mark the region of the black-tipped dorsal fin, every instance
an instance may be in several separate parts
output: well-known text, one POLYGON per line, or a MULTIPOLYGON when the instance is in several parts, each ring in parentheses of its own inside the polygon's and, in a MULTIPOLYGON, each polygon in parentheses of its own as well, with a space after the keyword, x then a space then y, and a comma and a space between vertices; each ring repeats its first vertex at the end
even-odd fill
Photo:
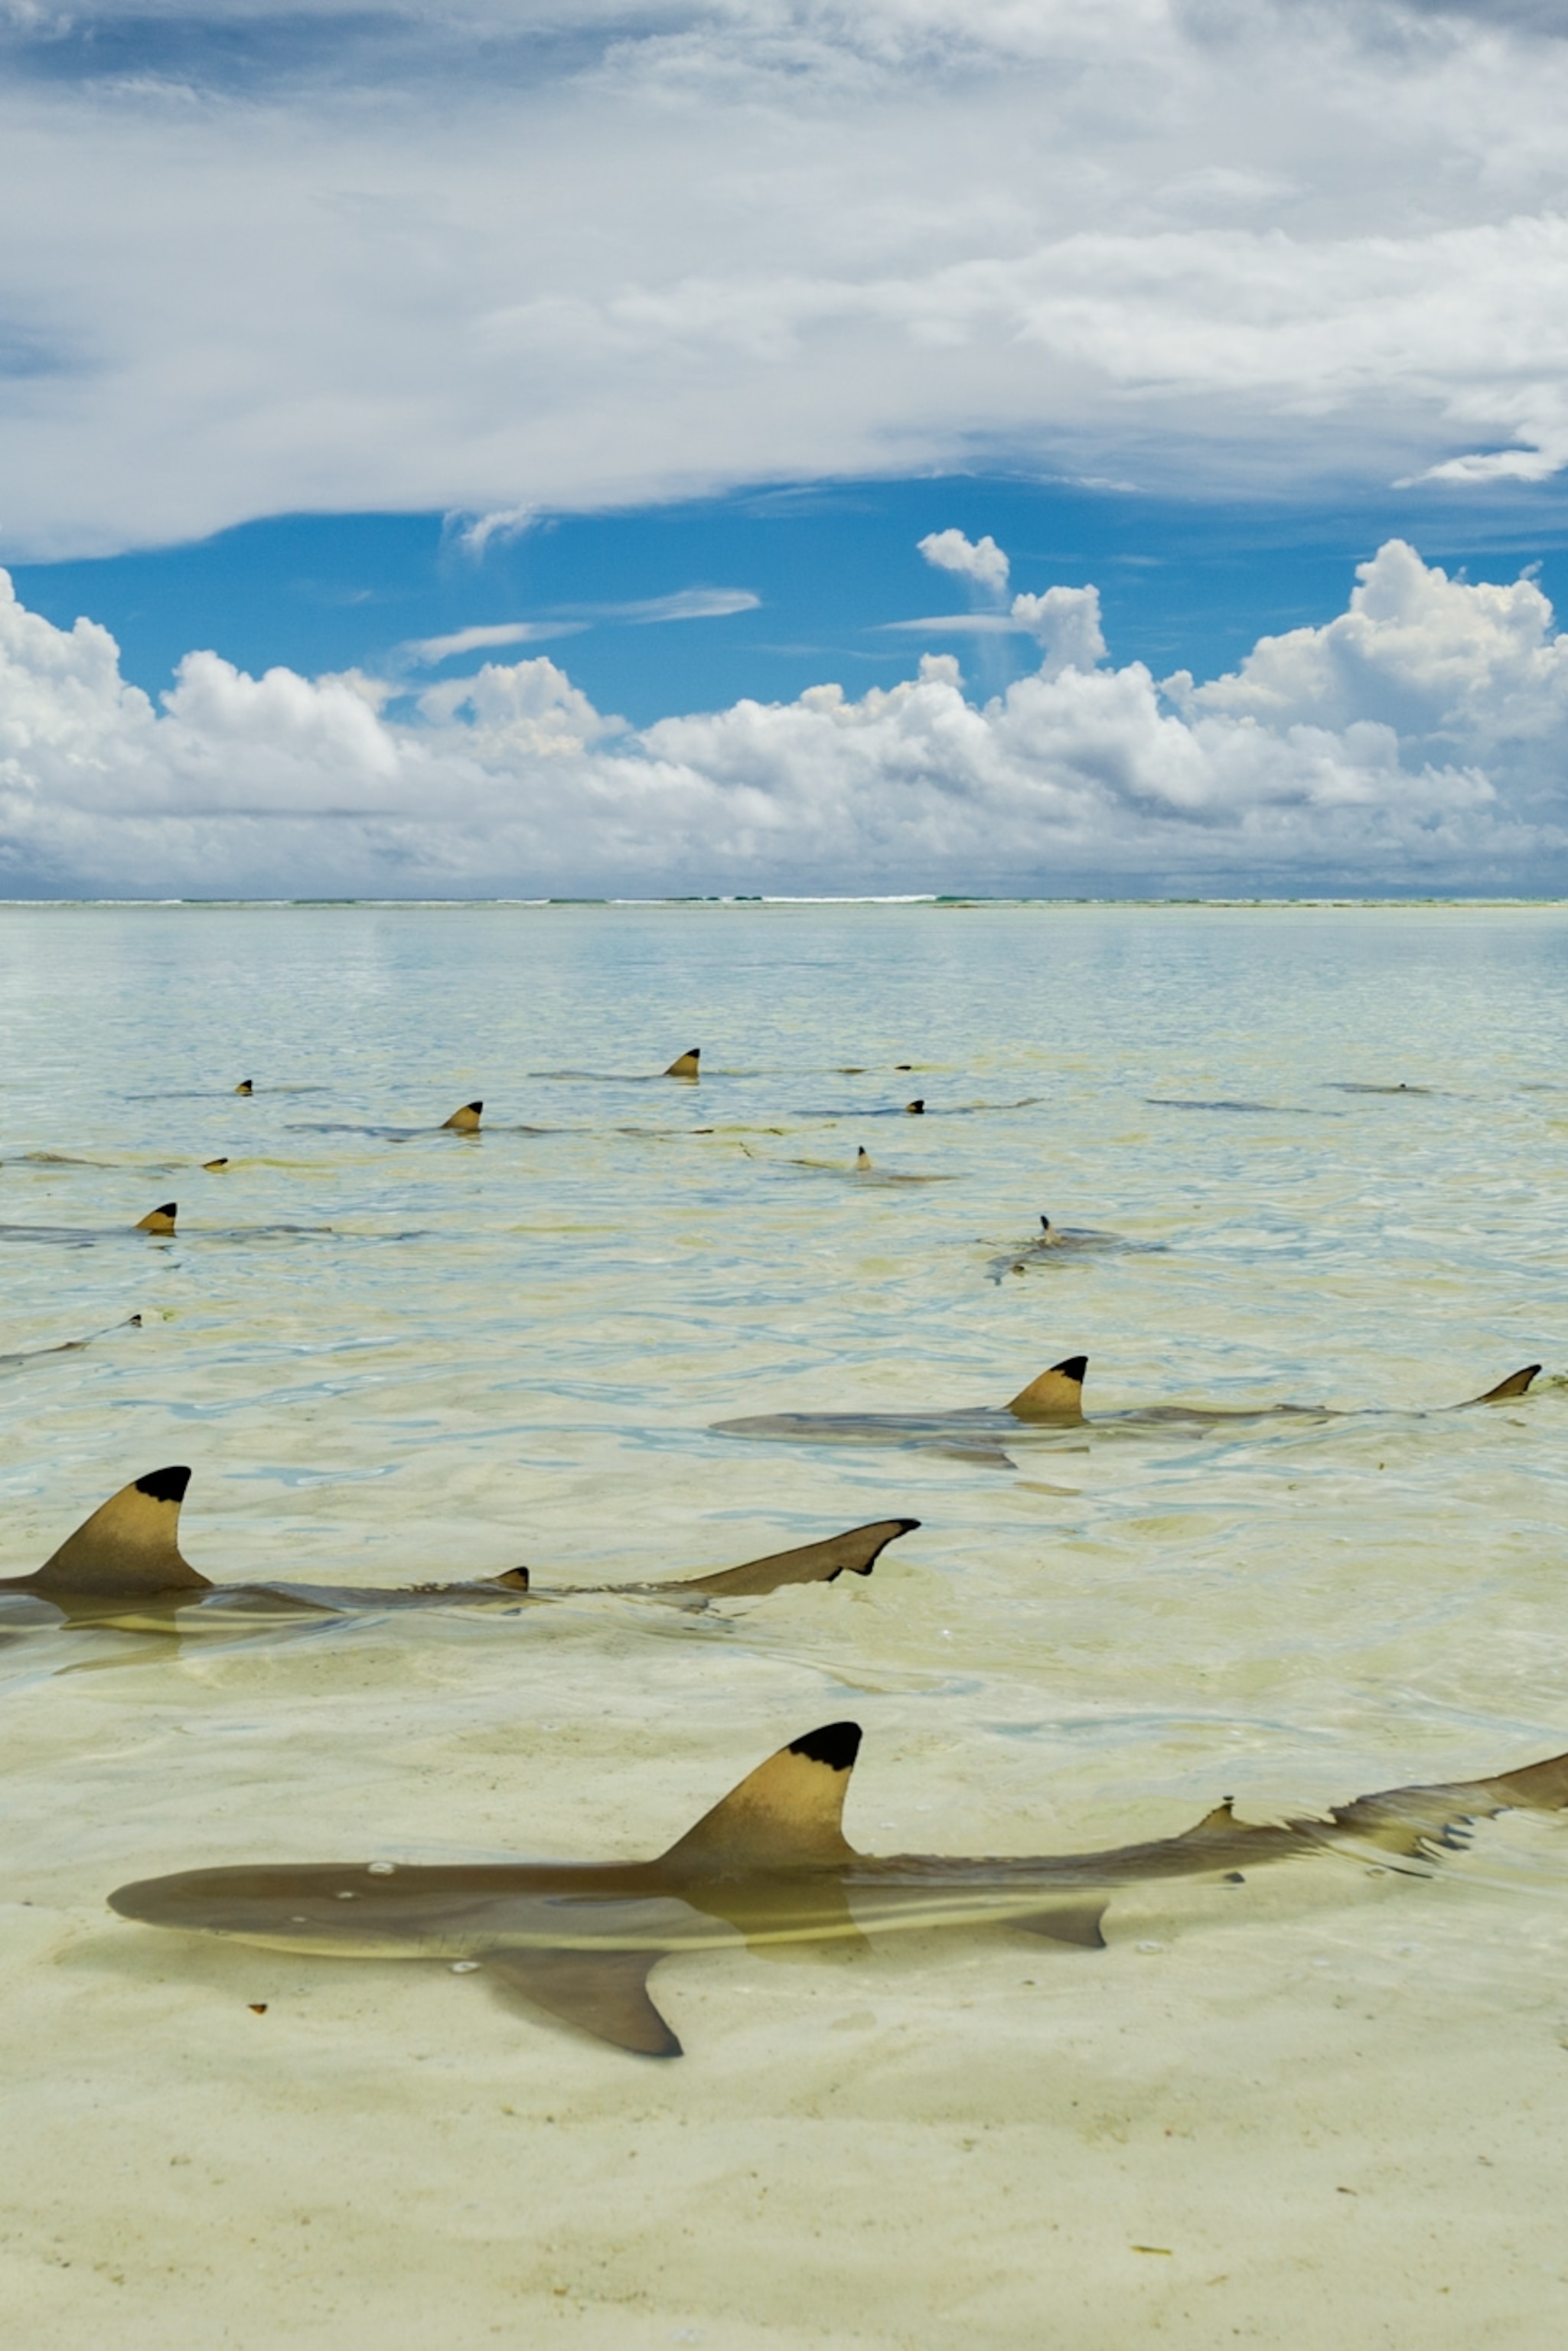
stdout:
POLYGON ((174 1233, 178 1207, 177 1201, 171 1201, 151 1211, 137 1222, 133 1229, 152 1234, 171 1234, 174 1233))
POLYGON ((682 2045, 646 1992, 646 1977, 664 1953, 657 1950, 587 1949, 565 1948, 506 1950, 486 1953, 483 1970, 531 2003, 612 2045, 653 2058, 682 2055, 682 2045))
POLYGON ((1522 1367, 1480 1395, 1466 1400, 1466 1406, 1510 1400, 1523 1395, 1543 1367, 1538 1363, 1522 1367))
POLYGON ((891 1542, 919 1527, 919 1520, 904 1518, 871 1523, 812 1543, 717 1573, 653 1588, 723 1596, 760 1595, 788 1585, 831 1582, 844 1572, 869 1576, 882 1551, 891 1542))
POLYGON ((925 1115, 925 1102, 924 1098, 917 1098, 908 1102, 904 1107, 907 1114, 917 1115, 925 1115))
POLYGON ((856 1172, 870 1172, 873 1165, 867 1151, 862 1146, 858 1148, 855 1164, 856 1172))
POLYGON ((154 1470, 120 1489, 72 1533, 28 1582, 43 1596, 54 1592, 109 1595, 146 1594, 177 1589, 211 1589, 210 1583, 183 1560, 178 1549, 179 1513, 192 1472, 181 1465, 154 1470))
POLYGON ((480 1126, 483 1109, 483 1100, 476 1100, 462 1106, 443 1123, 443 1131, 449 1130, 465 1133, 476 1131, 480 1126))
POLYGON ((250 1096, 254 1091, 253 1081, 247 1078, 237 1084, 234 1089, 235 1094, 242 1096, 250 1096))
POLYGON ((1006 1409, 1020 1420, 1071 1425, 1082 1422, 1082 1394, 1087 1365, 1087 1356, 1078 1355, 1055 1364, 1009 1401, 1006 1409))
POLYGON ((738 1784, 660 1858, 665 1869, 695 1876, 831 1866, 853 1856, 841 1833, 842 1806, 862 1737, 860 1725, 846 1721, 821 1727, 779 1750, 738 1784))
POLYGON ((697 1079, 700 1074, 700 1048, 695 1047, 680 1053, 663 1073, 670 1077, 688 1079, 697 1079))

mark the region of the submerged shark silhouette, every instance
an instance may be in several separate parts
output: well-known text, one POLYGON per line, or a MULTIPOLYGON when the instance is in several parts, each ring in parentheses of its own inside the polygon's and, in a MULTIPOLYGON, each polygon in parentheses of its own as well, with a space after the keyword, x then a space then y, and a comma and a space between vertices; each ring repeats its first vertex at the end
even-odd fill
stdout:
MULTIPOLYGON (((1325 1405, 1282 1404, 1248 1408, 1176 1404, 1138 1406, 1102 1415, 1086 1423, 1082 1398, 1088 1357, 1077 1354, 1051 1366, 1001 1406, 895 1414, 783 1414, 747 1416, 712 1424, 716 1433, 748 1437, 824 1442, 886 1443, 936 1447, 1007 1464, 1001 1447, 1030 1427, 1134 1429, 1174 1427, 1205 1431, 1216 1426, 1288 1420, 1295 1422, 1358 1417, 1361 1414, 1325 1405)), ((1536 1363, 1515 1372, 1490 1390, 1451 1409, 1503 1402, 1524 1395, 1542 1366, 1536 1363)))
POLYGON ((758 1947, 855 1939, 867 1933, 999 1924, 1089 1949, 1102 1947, 1101 1917, 1116 1888, 1164 1878, 1223 1875, 1335 1847, 1369 1848, 1421 1862, 1465 1844, 1469 1823, 1515 1808, 1553 1812, 1568 1807, 1568 1754, 1487 1780, 1406 1787, 1362 1798, 1324 1816, 1258 1825, 1236 1820, 1229 1798, 1177 1836, 1091 1853, 1007 1858, 859 1855, 842 1837, 841 1810, 862 1732, 851 1721, 812 1730, 768 1759, 657 1859, 638 1863, 416 1865, 384 1862, 208 1868, 125 1885, 108 1896, 115 1911, 136 1921, 313 1955, 442 1960, 464 1971, 480 1968, 525 2001, 618 2047, 650 2056, 676 2057, 682 2045, 647 1993, 650 1970, 668 1954, 744 1942, 758 1947))
POLYGON ((126 1486, 96 1510, 32 1575, 0 1581, 0 1603, 11 1595, 45 1604, 68 1624, 167 1633, 193 1629, 189 1610, 209 1609, 216 1629, 232 1629, 233 1614, 274 1617, 455 1606, 505 1608, 512 1612, 530 1602, 608 1592, 702 1604, 711 1598, 759 1596, 793 1583, 832 1582, 844 1572, 869 1576, 883 1548, 921 1523, 910 1518, 888 1519, 732 1568, 674 1582, 574 1588, 549 1593, 533 1591, 526 1566, 469 1582, 388 1588, 282 1583, 215 1585, 189 1565, 178 1549, 179 1514, 192 1472, 181 1465, 155 1470, 126 1486), (217 1625, 220 1611, 232 1624, 217 1625))
POLYGON ((1030 1240, 990 1259, 988 1270, 991 1279, 999 1283, 1008 1272, 1022 1274, 1030 1265, 1044 1261, 1060 1263, 1092 1252, 1163 1253, 1164 1244, 1131 1242, 1116 1232, 1090 1228, 1073 1228, 1054 1225, 1043 1212, 1040 1217, 1040 1233, 1030 1240))

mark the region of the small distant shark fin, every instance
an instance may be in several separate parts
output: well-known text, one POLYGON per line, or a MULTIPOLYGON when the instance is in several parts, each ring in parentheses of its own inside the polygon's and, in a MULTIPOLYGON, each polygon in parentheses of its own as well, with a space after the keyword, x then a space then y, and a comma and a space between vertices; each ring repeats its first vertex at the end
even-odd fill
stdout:
POLYGON ((1016 1417, 1025 1421, 1074 1425, 1082 1423, 1082 1394, 1087 1365, 1087 1356, 1079 1355, 1065 1359, 1047 1370, 1008 1402, 1006 1409, 1016 1417))
POLYGON ((567 1948, 502 1950, 485 1955, 484 1970, 530 2003, 607 2043, 634 2053, 664 2058, 682 2055, 681 2043, 649 1996, 646 1986, 650 1970, 665 1954, 658 1950, 586 1949, 567 1948))
POLYGON ((841 1828, 842 1807, 862 1737, 860 1725, 849 1721, 832 1723, 803 1735, 758 1767, 661 1857, 661 1866, 676 1878, 834 1866, 853 1857, 841 1828))
POLYGON ((157 1469, 122 1488, 78 1528, 31 1578, 18 1580, 44 1598, 52 1593, 129 1596, 179 1589, 209 1590, 211 1584, 182 1558, 178 1547, 179 1513, 192 1472, 183 1466, 157 1469))
POLYGON ((845 1572, 867 1577, 885 1546, 919 1527, 919 1520, 904 1517, 872 1523, 833 1536, 826 1540, 759 1559, 731 1569, 649 1589, 720 1596, 761 1595, 788 1585, 831 1582, 845 1572))
POLYGON ((1542 1368, 1539 1363, 1525 1366, 1511 1374, 1487 1392, 1466 1401, 1466 1406, 1514 1399, 1524 1395, 1542 1368))
POLYGON ((695 1080, 699 1077, 700 1048, 692 1048, 679 1054, 662 1074, 670 1077, 695 1080))
POLYGON ((925 1104, 924 1098, 917 1098, 906 1103, 904 1107, 907 1114, 915 1115, 925 1115, 925 1104))
POLYGON ((249 1096, 253 1094, 254 1089, 253 1081, 247 1078, 237 1084, 234 1089, 235 1094, 242 1096, 249 1096))
POLYGON ((869 1155, 862 1145, 857 1149, 855 1166, 857 1172, 871 1172, 873 1165, 869 1155))
POLYGON ((171 1201, 151 1211, 137 1222, 133 1229, 159 1235, 166 1235, 174 1233, 178 1207, 177 1202, 171 1201))
POLYGON ((1098 1949, 1105 1947, 1101 1925, 1108 1904, 1105 1898, 1056 1906, 1034 1915, 1007 1921, 1040 1937, 1082 1948, 1098 1949))
POLYGON ((443 1123, 443 1131, 450 1130, 464 1133, 471 1133, 480 1129, 483 1101, 477 1100, 462 1106, 443 1123))

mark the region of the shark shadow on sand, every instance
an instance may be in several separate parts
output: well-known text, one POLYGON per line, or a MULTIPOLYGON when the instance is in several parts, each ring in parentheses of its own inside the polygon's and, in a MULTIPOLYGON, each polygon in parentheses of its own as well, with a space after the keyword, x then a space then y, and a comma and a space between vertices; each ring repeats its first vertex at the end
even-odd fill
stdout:
MULTIPOLYGON (((1343 1410, 1321 1405, 1281 1404, 1249 1408, 1174 1403, 1131 1407, 1085 1419, 1082 1393, 1089 1359, 1078 1354, 1051 1366, 1002 1406, 886 1414, 795 1413, 747 1416, 712 1424, 716 1434, 767 1440, 882 1444, 936 1450, 993 1467, 1012 1467, 1005 1447, 1030 1432, 1094 1431, 1135 1433, 1172 1429, 1199 1436, 1231 1426, 1303 1425, 1391 1415, 1374 1407, 1343 1410)), ((1542 1366, 1536 1363, 1515 1372, 1489 1390, 1447 1411, 1502 1403, 1524 1395, 1542 1366)), ((1428 1413, 1416 1407, 1399 1416, 1426 1418, 1428 1413)))
POLYGON ((1102 1851, 1040 1856, 862 1855, 843 1839, 841 1813, 862 1733, 852 1721, 812 1730, 771 1756, 655 1860, 635 1863, 423 1865, 375 1862, 211 1867, 123 1886, 108 1897, 118 1914, 143 1923, 318 1956, 439 1960, 462 1971, 484 1970, 502 1989, 621 2049, 659 2058, 682 2054, 679 2041, 647 1993, 650 1970, 670 1954, 745 1942, 753 1949, 857 1939, 881 1932, 1009 1925, 1070 1946, 1102 1948, 1103 1911, 1118 1888, 1169 1878, 1223 1876, 1337 1848, 1396 1856, 1416 1871, 1467 1844, 1469 1823, 1516 1808, 1556 1813, 1568 1805, 1568 1754, 1485 1780, 1393 1789, 1312 1817, 1259 1825, 1237 1820, 1228 1798, 1181 1835, 1102 1851))
POLYGON ((481 1608, 515 1614, 529 1604, 612 1593, 700 1607, 714 1599, 761 1596, 794 1583, 832 1583, 843 1573, 869 1576, 884 1547, 921 1523, 913 1518, 888 1519, 733 1567, 681 1580, 536 1591, 525 1566, 472 1581, 385 1588, 293 1583, 214 1584, 187 1563, 178 1548, 179 1515, 192 1472, 183 1466, 154 1470, 122 1489, 97 1510, 33 1574, 0 1581, 0 1602, 20 1608, 15 1629, 95 1626, 125 1631, 184 1634, 204 1627, 230 1635, 246 1622, 427 1609, 481 1608))

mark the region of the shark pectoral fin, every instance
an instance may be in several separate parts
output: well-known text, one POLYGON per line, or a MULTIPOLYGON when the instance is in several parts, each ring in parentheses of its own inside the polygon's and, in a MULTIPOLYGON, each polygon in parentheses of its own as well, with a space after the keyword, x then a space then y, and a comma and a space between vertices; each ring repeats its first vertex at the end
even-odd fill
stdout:
POLYGON ((443 1131, 450 1130, 461 1133, 473 1133, 480 1128, 483 1102, 481 1099, 463 1105, 443 1123, 443 1131))
POLYGON ((810 1732, 768 1759, 706 1814, 660 1860, 675 1881, 722 1878, 730 1874, 823 1868, 841 1864, 854 1857, 841 1832, 841 1810, 862 1734, 857 1723, 841 1721, 810 1732))
POLYGON ((1063 1360, 1047 1370, 1008 1402, 1005 1409, 1022 1421, 1077 1426, 1082 1422, 1082 1395, 1087 1364, 1087 1356, 1080 1355, 1063 1360))
POLYGON ((673 2058, 683 2053, 679 2040, 652 2001, 646 1988, 648 1974, 664 1953, 658 1950, 585 1949, 566 1948, 501 1950, 485 1955, 485 1970, 526 2001, 604 2042, 635 2053, 673 2058))
POLYGON ((726 1571, 656 1587, 659 1591, 699 1593, 715 1596, 764 1595, 786 1585, 831 1582, 845 1572, 868 1576, 885 1546, 919 1527, 920 1521, 905 1517, 870 1523, 818 1542, 759 1559, 726 1571))
POLYGON ((1104 1949, 1102 1923, 1109 1897, 1056 1906, 1038 1913, 1011 1920, 1008 1922, 1037 1936, 1086 1949, 1104 1949))
POLYGON ((1480 1395, 1466 1400, 1462 1408, 1513 1399, 1524 1395, 1542 1368, 1538 1363, 1522 1367, 1480 1395))
POLYGON ((157 1235, 171 1235, 175 1231, 178 1203, 172 1201, 153 1209, 136 1223, 133 1229, 157 1235))
POLYGON ((123 1597, 179 1590, 209 1590, 209 1582, 184 1561, 178 1549, 179 1513, 191 1475, 189 1468, 180 1465, 152 1471, 121 1489, 86 1520, 30 1579, 19 1580, 42 1596, 78 1594, 123 1597))

